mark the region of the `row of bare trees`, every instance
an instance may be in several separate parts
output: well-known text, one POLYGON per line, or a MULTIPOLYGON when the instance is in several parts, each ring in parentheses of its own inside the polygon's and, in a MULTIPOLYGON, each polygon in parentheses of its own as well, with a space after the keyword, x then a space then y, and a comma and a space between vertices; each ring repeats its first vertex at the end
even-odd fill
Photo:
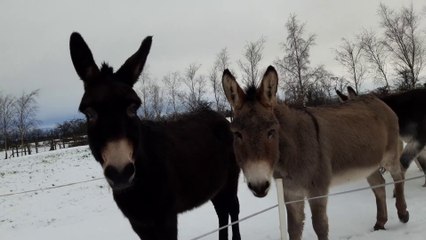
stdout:
POLYGON ((282 44, 284 56, 276 60, 275 64, 280 71, 284 84, 281 85, 288 101, 300 104, 316 104, 327 103, 336 89, 341 90, 349 84, 358 92, 367 78, 374 81, 379 86, 378 90, 383 94, 393 89, 397 91, 421 87, 419 80, 419 75, 424 67, 425 51, 424 39, 425 32, 418 29, 422 18, 412 7, 403 7, 398 11, 393 10, 381 3, 378 10, 382 33, 369 30, 364 30, 355 36, 355 40, 343 38, 340 46, 335 49, 335 58, 341 65, 346 72, 346 76, 336 76, 328 71, 322 66, 310 66, 310 50, 315 44, 316 34, 305 34, 305 24, 298 21, 295 15, 290 16, 285 26, 287 32, 286 41, 282 44))
POLYGON ((36 127, 38 123, 36 116, 38 108, 37 101, 37 97, 39 93, 39 90, 35 90, 28 93, 24 92, 18 97, 0 94, 0 135, 1 149, 5 150, 5 158, 8 158, 8 149, 14 147, 15 151, 13 154, 19 155, 19 150, 21 155, 31 154, 31 149, 28 145, 28 142, 30 134, 36 127))
POLYGON ((388 92, 392 87, 398 90, 405 90, 419 87, 419 75, 424 67, 424 62, 426 55, 424 41, 424 30, 419 29, 421 18, 420 14, 415 11, 412 5, 409 7, 403 7, 398 11, 391 9, 384 4, 380 4, 378 11, 382 33, 377 33, 371 30, 364 30, 356 36, 354 42, 347 39, 342 39, 342 44, 336 51, 336 59, 344 66, 353 85, 358 92, 367 76, 373 78, 376 83, 381 85, 382 91, 388 92), (393 85, 391 79, 393 75, 393 85))
POLYGON ((221 83, 221 76, 223 71, 230 67, 230 58, 227 49, 223 48, 218 54, 214 63, 208 74, 206 75, 200 73, 201 64, 195 63, 191 63, 181 72, 178 71, 170 72, 163 77, 160 85, 159 81, 153 78, 149 72, 149 67, 145 68, 136 86, 136 89, 142 101, 140 113, 141 117, 147 119, 159 119, 166 115, 175 115, 183 111, 192 111, 201 106, 209 106, 220 112, 224 112, 227 107, 221 83))
MULTIPOLYGON (((378 9, 381 31, 364 30, 352 39, 342 38, 341 44, 335 48, 335 60, 339 62, 346 73, 344 76, 338 76, 328 71, 324 65, 312 66, 310 59, 310 49, 314 47, 317 35, 305 32, 305 23, 301 23, 295 15, 291 15, 285 25, 285 39, 282 43, 282 56, 276 58, 274 64, 279 71, 281 80, 280 91, 286 101, 299 105, 315 105, 328 103, 334 101, 335 89, 342 90, 351 84, 358 93, 367 79, 374 82, 382 94, 394 90, 398 91, 421 87, 419 76, 424 66, 425 52, 424 40, 426 29, 422 32, 419 28, 421 17, 412 7, 403 7, 398 11, 393 10, 381 3, 378 9)), ((177 71, 168 73, 162 80, 163 88, 146 73, 141 77, 139 90, 143 103, 142 117, 149 118, 159 118, 166 114, 175 114, 181 111, 192 110, 198 106, 208 104, 218 111, 225 112, 227 107, 220 80, 223 70, 227 68, 232 68, 231 57, 225 47, 217 54, 208 74, 204 75, 199 71, 202 64, 192 63, 181 72, 177 71)), ((245 84, 254 84, 258 81, 263 70, 260 65, 266 40, 263 36, 257 40, 248 42, 242 50, 242 58, 236 61, 237 69, 231 69, 235 75, 240 74, 239 78, 245 84)))

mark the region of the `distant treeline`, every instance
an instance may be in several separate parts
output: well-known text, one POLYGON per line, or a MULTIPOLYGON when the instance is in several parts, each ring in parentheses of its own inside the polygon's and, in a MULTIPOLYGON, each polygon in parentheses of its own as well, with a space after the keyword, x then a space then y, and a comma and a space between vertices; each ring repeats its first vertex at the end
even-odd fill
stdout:
POLYGON ((85 145, 87 145, 86 126, 86 120, 82 119, 73 119, 62 123, 51 129, 44 129, 34 128, 25 134, 24 143, 23 145, 19 133, 15 127, 9 130, 7 139, 3 136, 0 140, 0 152, 4 152, 4 155, 0 157, 5 159, 27 155, 29 155, 43 151, 50 150, 48 151, 64 148, 85 145))

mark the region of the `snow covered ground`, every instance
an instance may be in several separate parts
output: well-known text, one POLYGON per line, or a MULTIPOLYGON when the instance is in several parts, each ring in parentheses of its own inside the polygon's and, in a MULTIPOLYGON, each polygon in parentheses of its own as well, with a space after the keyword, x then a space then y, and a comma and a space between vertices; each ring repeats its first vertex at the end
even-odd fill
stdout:
MULTIPOLYGON (((48 240, 59 239, 63 240, 92 239, 112 240, 123 239, 138 239, 132 230, 127 220, 121 213, 113 201, 111 191, 102 177, 101 169, 92 157, 87 146, 47 152, 35 155, 5 160, 0 160, 0 195, 8 194, 43 188, 53 189, 0 197, 0 240, 44 239, 48 240), (59 188, 53 187, 86 180, 92 181, 59 188)), ((418 179, 406 183, 406 198, 410 213, 410 222, 406 224, 399 223, 391 194, 393 186, 387 187, 389 220, 386 231, 371 231, 375 221, 376 210, 374 196, 369 190, 329 198, 328 212, 330 229, 330 239, 385 239, 389 240, 400 239, 421 240, 425 239, 426 229, 426 189, 421 187, 425 179, 418 179)), ((179 239, 191 239, 217 227, 217 219, 211 203, 207 203, 201 207, 179 216, 179 239)), ((278 209, 274 209, 243 222, 240 225, 243 240, 273 239, 279 240, 278 209)), ((249 191, 241 177, 239 192, 241 211, 240 218, 276 204, 276 191, 272 189, 267 197, 262 199, 255 198, 249 191)), ((306 205, 306 219, 303 239, 317 239, 311 224, 309 209, 306 205)), ((330 192, 337 192, 367 186, 365 179, 350 184, 333 188, 330 192)), ((422 174, 414 164, 408 171, 407 177, 417 176, 422 174)), ((203 239, 218 239, 216 233, 203 239)), ((385 176, 388 181, 391 177, 385 176)))

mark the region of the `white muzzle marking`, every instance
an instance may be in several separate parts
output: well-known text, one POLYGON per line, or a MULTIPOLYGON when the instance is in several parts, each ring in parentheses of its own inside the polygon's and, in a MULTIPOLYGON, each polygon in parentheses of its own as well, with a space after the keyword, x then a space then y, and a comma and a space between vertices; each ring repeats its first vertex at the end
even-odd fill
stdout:
POLYGON ((106 146, 102 151, 102 157, 104 162, 102 166, 104 170, 107 166, 112 166, 119 170, 123 169, 126 165, 130 163, 134 163, 133 154, 133 147, 131 143, 126 139, 119 139, 119 140, 108 142, 106 146))
POLYGON ((246 179, 248 183, 252 184, 253 185, 264 184, 265 182, 269 182, 272 176, 273 172, 273 170, 271 166, 265 161, 253 161, 245 164, 242 169, 246 179))

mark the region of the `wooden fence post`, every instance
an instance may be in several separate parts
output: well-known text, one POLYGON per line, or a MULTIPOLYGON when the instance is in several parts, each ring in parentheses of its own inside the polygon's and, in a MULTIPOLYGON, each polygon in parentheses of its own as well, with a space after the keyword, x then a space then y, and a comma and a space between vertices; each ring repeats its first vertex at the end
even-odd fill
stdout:
POLYGON ((283 240, 287 240, 287 231, 286 208, 285 204, 284 197, 283 180, 280 178, 276 178, 275 181, 276 181, 276 185, 278 202, 279 215, 280 229, 280 239, 283 240))

